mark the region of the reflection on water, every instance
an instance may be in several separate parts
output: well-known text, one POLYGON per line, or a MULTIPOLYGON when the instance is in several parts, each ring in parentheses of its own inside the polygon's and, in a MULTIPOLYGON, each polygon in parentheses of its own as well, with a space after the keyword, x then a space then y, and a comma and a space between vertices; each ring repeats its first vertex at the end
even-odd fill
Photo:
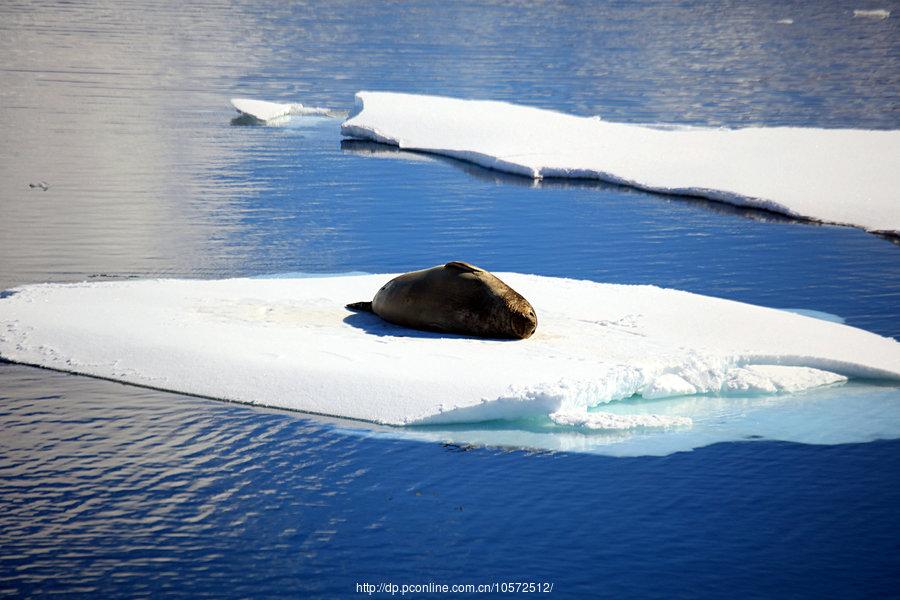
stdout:
MULTIPOLYGON (((468 175, 489 183, 516 186, 535 189, 591 189, 613 193, 631 190, 631 186, 622 185, 591 178, 549 177, 538 179, 491 169, 469 162, 446 156, 402 149, 394 145, 359 139, 342 139, 340 146, 342 151, 361 156, 380 158, 389 158, 408 161, 435 161, 450 165, 464 172, 468 175)), ((720 214, 740 216, 767 223, 800 223, 816 225, 806 220, 767 210, 739 206, 697 197, 651 192, 651 196, 665 196, 670 199, 682 201, 720 214)))
MULTIPOLYGON (((0 5, 0 289, 31 282, 158 276, 211 277, 285 272, 406 271, 459 258, 490 268, 615 282, 651 283, 772 306, 803 307, 846 316, 848 323, 900 336, 900 264, 896 246, 854 229, 746 219, 744 213, 613 186, 526 182, 443 160, 378 160, 341 149, 337 120, 311 120, 287 127, 231 127, 230 97, 245 96, 349 109, 355 91, 373 89, 506 100, 618 121, 740 125, 898 128, 897 91, 900 87, 897 19, 858 19, 840 2, 452 3, 248 3, 243 1, 78 3, 12 0, 0 5)), ((436 445, 343 433, 340 425, 0 363, 0 593, 24 596, 58 592, 112 596, 347 596, 362 579, 459 583, 462 572, 480 581, 549 579, 563 596, 596 596, 600 580, 609 596, 670 597, 685 589, 696 597, 771 597, 801 588, 813 596, 887 595, 897 590, 897 442, 823 448, 762 443, 724 445, 656 460, 481 450, 456 454, 436 445)))
POLYGON ((233 214, 240 209, 238 197, 245 191, 242 184, 209 181, 234 149, 226 128, 221 136, 201 133, 212 116, 207 109, 220 103, 222 84, 264 62, 269 51, 263 46, 253 53, 240 53, 241 45, 259 37, 234 23, 247 23, 237 10, 196 6, 175 11, 122 3, 96 7, 51 3, 5 3, 0 10, 0 61, 3 93, 0 127, 4 132, 0 155, 0 188, 4 217, 0 231, 0 253, 3 257, 2 283, 80 278, 95 273, 216 273, 234 261, 227 241, 239 225, 233 214), (42 180, 50 183, 48 191, 37 194, 27 183, 42 180))

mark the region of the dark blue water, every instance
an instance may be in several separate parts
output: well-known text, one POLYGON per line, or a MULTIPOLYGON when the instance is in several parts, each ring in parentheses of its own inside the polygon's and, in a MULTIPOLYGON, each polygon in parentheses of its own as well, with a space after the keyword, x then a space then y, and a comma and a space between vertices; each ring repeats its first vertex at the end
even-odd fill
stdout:
MULTIPOLYGON (((447 160, 421 159, 340 140, 337 122, 309 121, 282 128, 232 126, 228 98, 240 95, 349 109, 355 90, 380 89, 508 100, 622 121, 704 124, 900 128, 900 55, 896 1, 879 4, 895 13, 883 21, 853 18, 851 4, 790 2, 506 3, 319 4, 265 5, 238 2, 77 4, 4 2, 0 15, 0 289, 31 282, 170 276, 206 278, 283 272, 400 271, 460 258, 491 269, 667 286, 771 306, 822 310, 884 335, 900 336, 900 247, 855 229, 794 223, 772 215, 604 185, 521 180, 447 160)), ((219 403, 0 363, 0 594, 12 596, 355 597, 357 582, 437 583, 551 582, 558 597, 758 598, 895 597, 900 586, 900 441, 808 447, 768 441, 721 444, 665 457, 622 458, 463 447, 370 437, 321 419, 219 403)))
POLYGON ((657 598, 894 597, 900 565, 898 553, 900 442, 820 447, 768 442, 722 444, 666 457, 622 458, 465 448, 348 435, 293 414, 258 410, 110 384, 104 388, 89 380, 8 365, 0 368, 5 381, 21 391, 3 393, 0 416, 4 425, 0 477, 3 588, 15 595, 41 596, 61 591, 99 597, 174 596, 193 597, 351 597, 362 582, 476 584, 509 581, 553 582, 556 597, 657 598))

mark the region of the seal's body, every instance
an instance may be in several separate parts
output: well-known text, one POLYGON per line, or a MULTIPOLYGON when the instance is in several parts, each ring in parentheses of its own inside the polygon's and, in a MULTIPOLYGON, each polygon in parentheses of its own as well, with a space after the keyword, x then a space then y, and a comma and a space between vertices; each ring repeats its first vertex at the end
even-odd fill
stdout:
POLYGON ((527 300, 494 275, 467 263, 454 261, 441 266, 405 274, 392 279, 377 292, 372 302, 359 302, 347 305, 348 309, 369 311, 392 323, 412 328, 492 338, 523 339, 530 337, 538 324, 534 310, 527 300))

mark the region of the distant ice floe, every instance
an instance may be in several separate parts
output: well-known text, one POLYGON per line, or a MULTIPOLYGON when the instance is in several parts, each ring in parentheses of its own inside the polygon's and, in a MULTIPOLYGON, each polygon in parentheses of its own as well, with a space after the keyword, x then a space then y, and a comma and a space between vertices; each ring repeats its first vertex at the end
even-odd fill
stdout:
MULTIPOLYGON (((388 324, 372 314, 346 311, 345 303, 368 299, 394 274, 207 281, 169 280, 32 285, 5 292, 0 299, 0 357, 7 360, 206 397, 392 425, 407 425, 425 437, 436 429, 494 422, 523 443, 551 434, 570 440, 573 433, 657 431, 686 443, 685 432, 702 425, 690 444, 702 443, 711 418, 734 398, 777 398, 845 383, 849 377, 900 382, 900 342, 848 326, 792 313, 651 286, 628 286, 512 273, 497 274, 530 300, 539 315, 536 335, 525 341, 486 340, 416 331, 388 324), (688 406, 680 398, 698 398, 688 406)), ((727 418, 740 424, 743 409, 727 418)))
POLYGON ((344 135, 398 146, 402 149, 429 152, 472 162, 482 166, 534 178, 594 178, 657 192, 698 196, 742 206, 764 209, 810 220, 861 227, 876 232, 900 236, 900 130, 889 131, 782 127, 752 127, 740 129, 640 125, 606 122, 597 117, 582 117, 508 103, 382 92, 358 92, 355 110, 342 125, 344 135))
POLYGON ((251 118, 263 123, 268 122, 277 123, 292 116, 317 116, 340 117, 346 114, 323 107, 308 107, 298 103, 277 103, 252 99, 233 98, 231 102, 232 106, 243 116, 251 118))
POLYGON ((883 9, 856 9, 852 12, 854 17, 876 19, 881 20, 890 17, 891 13, 889 10, 883 9))

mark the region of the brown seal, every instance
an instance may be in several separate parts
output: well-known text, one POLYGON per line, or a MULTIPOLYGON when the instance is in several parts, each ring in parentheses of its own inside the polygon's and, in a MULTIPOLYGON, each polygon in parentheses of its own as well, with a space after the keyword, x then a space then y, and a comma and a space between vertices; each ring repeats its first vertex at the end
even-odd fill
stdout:
POLYGON ((377 292, 372 302, 358 302, 347 305, 347 309, 372 312, 385 320, 398 325, 419 329, 455 333, 489 338, 524 339, 532 335, 537 325, 535 311, 526 299, 494 275, 467 263, 454 261, 444 265, 400 275, 387 283, 377 292))

